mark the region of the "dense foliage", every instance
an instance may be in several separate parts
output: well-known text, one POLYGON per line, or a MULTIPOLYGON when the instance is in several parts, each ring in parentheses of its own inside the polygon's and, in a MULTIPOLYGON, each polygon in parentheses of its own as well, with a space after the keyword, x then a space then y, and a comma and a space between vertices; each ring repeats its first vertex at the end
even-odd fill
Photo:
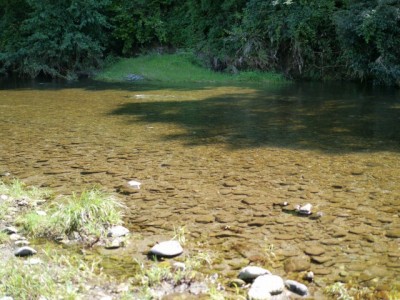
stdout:
POLYGON ((0 0, 0 66, 3 72, 16 72, 34 77, 42 74, 54 77, 66 77, 98 67, 106 55, 133 56, 144 51, 172 51, 179 48, 191 49, 207 66, 217 70, 236 72, 242 70, 266 70, 279 71, 292 78, 322 79, 339 78, 372 81, 389 85, 400 85, 400 0, 186 0, 45 0, 41 1, 27 0, 0 0))

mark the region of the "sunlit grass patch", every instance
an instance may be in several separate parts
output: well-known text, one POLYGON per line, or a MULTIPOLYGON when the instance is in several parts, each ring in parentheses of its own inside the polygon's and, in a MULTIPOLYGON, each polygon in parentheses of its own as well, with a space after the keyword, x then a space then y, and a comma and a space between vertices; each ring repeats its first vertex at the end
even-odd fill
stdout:
POLYGON ((30 235, 37 237, 56 237, 62 235, 67 235, 73 232, 76 232, 83 236, 94 236, 98 237, 105 236, 107 230, 110 226, 122 224, 122 204, 113 197, 97 189, 91 189, 82 192, 80 195, 74 194, 63 199, 59 199, 47 207, 47 215, 43 216, 39 215, 35 212, 31 212, 22 217, 19 222, 30 235))
POLYGON ((51 255, 45 252, 44 261, 34 264, 27 264, 27 260, 22 260, 18 258, 11 258, 6 261, 0 261, 0 296, 10 296, 17 299, 81 299, 80 296, 86 292, 87 283, 94 279, 98 280, 99 276, 96 271, 98 268, 97 264, 88 264, 76 256, 64 256, 52 250, 51 255))
POLYGON ((234 74, 218 72, 213 71, 201 66, 197 61, 194 55, 189 53, 180 53, 178 54, 153 54, 141 56, 134 58, 122 58, 107 67, 100 73, 96 77, 97 80, 113 81, 123 81, 129 74, 133 74, 143 76, 145 81, 175 82, 213 82, 217 83, 249 82, 284 82, 286 81, 282 75, 270 72, 245 71, 234 74))
POLYGON ((139 295, 140 299, 154 299, 158 297, 160 292, 167 285, 171 286, 172 288, 179 287, 178 289, 186 289, 193 284, 201 284, 203 287, 203 293, 209 296, 209 299, 223 299, 222 292, 218 289, 218 285, 216 281, 211 279, 200 271, 204 268, 210 268, 212 263, 212 259, 210 254, 205 252, 199 252, 193 255, 188 255, 176 261, 157 261, 157 260, 146 262, 137 261, 138 267, 134 279, 133 286, 137 286, 134 290, 134 294, 139 295))
POLYGON ((17 179, 13 179, 10 183, 6 183, 0 180, 0 195, 5 195, 10 197, 14 199, 23 198, 34 201, 35 200, 41 200, 49 198, 51 196, 51 192, 44 188, 40 188, 33 186, 27 186, 21 181, 17 179))

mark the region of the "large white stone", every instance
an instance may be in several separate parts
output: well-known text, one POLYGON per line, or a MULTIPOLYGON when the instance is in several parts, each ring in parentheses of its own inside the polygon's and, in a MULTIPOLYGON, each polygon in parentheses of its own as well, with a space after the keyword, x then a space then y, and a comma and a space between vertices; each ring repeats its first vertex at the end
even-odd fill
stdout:
POLYGON ((183 253, 183 249, 178 241, 173 240, 161 242, 151 248, 150 253, 151 254, 162 257, 172 257, 177 256, 183 253))
POLYGON ((239 274, 238 277, 239 278, 247 282, 248 282, 252 281, 259 276, 267 274, 271 274, 271 272, 261 267, 255 266, 247 266, 242 269, 239 274))
POLYGON ((280 276, 268 274, 266 275, 262 275, 257 277, 254 281, 249 291, 249 298, 250 296, 254 297, 249 299, 270 299, 268 298, 255 298, 255 296, 260 297, 266 295, 270 296, 272 295, 276 295, 282 293, 285 287, 283 279, 280 276))

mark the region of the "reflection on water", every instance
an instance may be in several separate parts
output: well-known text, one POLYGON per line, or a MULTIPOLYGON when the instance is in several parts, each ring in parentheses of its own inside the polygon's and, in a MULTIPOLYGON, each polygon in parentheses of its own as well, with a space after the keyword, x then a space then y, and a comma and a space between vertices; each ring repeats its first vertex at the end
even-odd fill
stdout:
MULTIPOLYGON (((0 85, 0 173, 9 172, 31 184, 49 186, 64 193, 81 190, 84 186, 97 184, 114 193, 128 180, 140 180, 143 184, 139 193, 119 195, 128 205, 127 222, 132 230, 141 232, 144 240, 163 235, 171 237, 174 226, 186 226, 192 240, 221 258, 212 268, 232 277, 237 268, 249 263, 262 264, 282 275, 292 270, 285 264, 290 257, 305 255, 318 279, 327 282, 352 280, 370 286, 386 283, 390 285, 399 284, 400 270, 399 240, 400 236, 399 210, 400 206, 400 131, 397 127, 400 120, 400 91, 340 84, 308 84, 260 86, 208 86, 204 85, 166 86, 83 82, 78 84, 26 83, 16 82, 12 85, 0 85), (289 210, 296 204, 312 203, 315 211, 324 214, 320 219, 298 217, 274 204, 289 201, 289 210), (275 258, 268 256, 267 245, 274 245, 275 258)), ((135 244, 125 251, 137 252, 144 250, 135 244)))

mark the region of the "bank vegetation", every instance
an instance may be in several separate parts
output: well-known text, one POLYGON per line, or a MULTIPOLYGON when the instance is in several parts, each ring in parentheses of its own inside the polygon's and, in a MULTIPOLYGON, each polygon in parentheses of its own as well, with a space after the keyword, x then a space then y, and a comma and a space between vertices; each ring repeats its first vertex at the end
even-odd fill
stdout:
POLYGON ((17 73, 21 76, 37 77, 42 75, 72 79, 84 75, 89 75, 111 57, 133 57, 150 51, 162 53, 184 49, 194 54, 205 67, 217 71, 235 73, 243 71, 268 71, 277 72, 294 79, 329 80, 333 79, 366 81, 388 85, 400 85, 400 0, 213 0, 152 0, 68 0, 64 1, 0 0, 0 69, 3 74, 17 73))

